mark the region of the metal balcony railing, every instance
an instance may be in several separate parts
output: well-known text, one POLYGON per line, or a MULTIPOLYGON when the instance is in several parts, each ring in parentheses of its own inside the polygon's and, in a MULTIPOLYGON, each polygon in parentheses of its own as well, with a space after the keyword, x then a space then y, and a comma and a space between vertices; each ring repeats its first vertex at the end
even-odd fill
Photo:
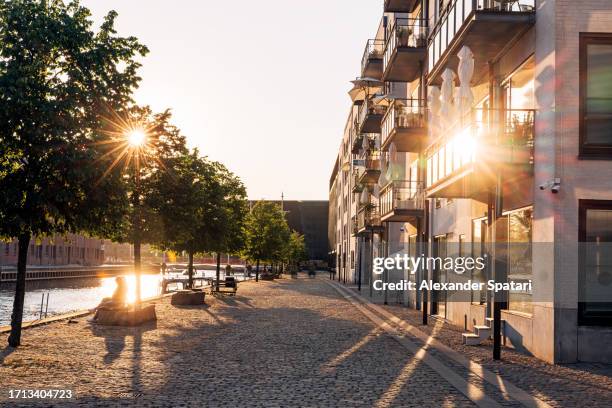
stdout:
POLYGON ((413 48, 426 47, 428 35, 427 20, 423 19, 401 18, 395 18, 387 32, 383 60, 383 70, 385 70, 394 52, 399 48, 413 48))
POLYGON ((458 32, 460 32, 465 22, 469 20, 473 12, 480 11, 489 11, 499 13, 521 13, 535 11, 535 0, 454 0, 452 1, 446 0, 442 6, 443 8, 437 20, 431 20, 429 25, 432 29, 430 34, 428 47, 429 63, 429 69, 432 70, 438 62, 458 32))
POLYGON ((351 220, 352 233, 353 235, 357 235, 359 231, 359 227, 357 219, 357 217, 352 217, 351 220))
POLYGON ((393 181, 387 184, 381 191, 379 202, 380 202, 380 212, 383 216, 397 210, 423 210, 425 201, 424 194, 424 186, 422 182, 407 180, 401 180, 399 181, 393 181))
POLYGON ((417 99, 395 99, 395 101, 388 107, 382 122, 381 137, 381 145, 385 145, 386 141, 394 130, 413 128, 420 128, 425 126, 425 110, 423 102, 417 99))
POLYGON ((367 228, 381 225, 381 220, 378 205, 374 203, 371 203, 360 208, 357 215, 357 221, 358 231, 362 231, 367 228))
POLYGON ((383 39, 369 39, 366 44, 364 52, 361 63, 361 69, 362 75, 366 69, 368 63, 372 60, 382 60, 384 52, 384 48, 385 42, 383 39))
POLYGON ((534 166, 535 109, 512 109, 504 110, 482 109, 474 109, 460 117, 454 124, 444 131, 445 137, 429 147, 427 151, 427 187, 432 186, 461 170, 466 166, 478 161, 487 161, 494 163, 516 164, 534 166))
POLYGON ((380 105, 376 105, 371 99, 366 98, 359 108, 359 111, 357 117, 356 128, 361 130, 365 122, 368 118, 368 115, 384 115, 385 111, 385 107, 380 105))
POLYGON ((363 156, 366 170, 376 170, 380 171, 381 169, 381 155, 379 151, 369 151, 363 156))
POLYGON ((351 147, 351 153, 356 154, 360 152, 362 148, 364 135, 362 134, 355 134, 355 132, 351 131, 352 144, 351 147))

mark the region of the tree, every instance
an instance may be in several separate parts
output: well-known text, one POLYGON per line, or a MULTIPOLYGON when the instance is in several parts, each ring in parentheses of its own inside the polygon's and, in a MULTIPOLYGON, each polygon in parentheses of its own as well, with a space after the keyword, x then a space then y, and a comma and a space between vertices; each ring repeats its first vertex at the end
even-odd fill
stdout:
POLYGON ((196 253, 217 252, 217 270, 219 271, 219 251, 232 252, 239 251, 243 244, 242 234, 247 205, 246 200, 246 191, 241 181, 221 164, 199 157, 199 152, 195 150, 188 154, 165 160, 163 170, 157 172, 150 180, 151 193, 147 198, 147 207, 153 209, 159 216, 163 230, 162 237, 158 244, 163 249, 189 253, 188 265, 189 287, 193 287, 193 258, 196 253))
POLYGON ((245 247, 243 253, 245 257, 256 262, 256 282, 259 277, 259 266, 261 261, 270 261, 282 259, 282 254, 287 241, 289 240, 290 232, 283 212, 279 205, 275 203, 267 201, 259 201, 253 207, 247 217, 245 227, 245 247))
POLYGON ((112 166, 110 157, 104 156, 98 148, 105 136, 98 132, 105 112, 119 110, 131 101, 131 93, 140 80, 135 71, 140 66, 136 59, 149 51, 133 37, 118 37, 113 26, 117 13, 109 12, 97 33, 93 31, 89 11, 76 2, 25 0, 13 0, 0 3, 0 124, 0 236, 18 240, 18 269, 9 343, 13 347, 20 345, 28 247, 32 236, 42 236, 57 233, 86 232, 104 235, 119 227, 126 203, 119 172, 103 170, 112 166))
POLYGON ((169 171, 168 163, 187 154, 185 138, 177 127, 171 124, 171 114, 169 110, 154 114, 150 107, 133 105, 122 111, 114 113, 104 121, 102 131, 109 137, 104 146, 105 156, 114 157, 113 166, 120 168, 130 204, 124 218, 121 229, 112 236, 115 241, 132 243, 134 247, 134 267, 136 278, 136 308, 140 303, 141 244, 146 243, 155 243, 161 241, 160 215, 147 205, 149 196, 154 193, 154 186, 151 182, 157 174, 169 171))
POLYGON ((284 256, 284 260, 290 267, 293 266, 297 267, 301 261, 308 259, 304 238, 304 236, 296 231, 292 231, 290 235, 289 239, 286 245, 284 256))
POLYGON ((188 154, 166 160, 164 170, 156 173, 150 180, 151 193, 146 199, 148 207, 153 209, 159 216, 163 231, 160 238, 156 244, 166 250, 188 253, 189 261, 188 265, 189 287, 193 287, 193 259, 195 254, 209 251, 218 226, 219 208, 221 189, 216 179, 215 168, 210 162, 198 156, 198 150, 194 151, 188 154))
POLYGON ((220 163, 213 162, 216 172, 216 177, 220 188, 219 217, 219 228, 217 228, 218 234, 212 242, 212 250, 216 251, 216 286, 219 290, 220 272, 220 253, 224 252, 229 254, 241 251, 245 243, 245 234, 244 236, 246 218, 248 211, 248 202, 246 196, 246 189, 241 180, 220 163))

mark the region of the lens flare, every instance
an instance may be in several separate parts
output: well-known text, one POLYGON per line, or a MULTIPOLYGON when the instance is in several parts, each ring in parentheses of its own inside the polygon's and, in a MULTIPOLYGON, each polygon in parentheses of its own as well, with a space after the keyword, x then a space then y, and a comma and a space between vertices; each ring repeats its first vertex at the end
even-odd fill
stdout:
POLYGON ((129 144, 134 147, 138 147, 143 146, 146 140, 146 136, 145 132, 141 129, 133 129, 128 133, 127 138, 129 144))

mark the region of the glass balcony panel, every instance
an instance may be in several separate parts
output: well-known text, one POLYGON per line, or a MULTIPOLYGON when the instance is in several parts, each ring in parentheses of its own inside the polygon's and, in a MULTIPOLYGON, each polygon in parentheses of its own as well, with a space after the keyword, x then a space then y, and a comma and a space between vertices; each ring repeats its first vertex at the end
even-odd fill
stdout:
MULTIPOLYGON (((455 0, 449 7, 445 9, 432 27, 432 32, 430 45, 430 70, 434 69, 436 65, 470 16, 475 12, 514 13, 534 12, 535 8, 535 0, 518 0, 514 1, 496 0, 455 0), (431 44, 433 44, 433 51, 431 48, 431 44)), ((501 41, 504 45, 506 41, 501 41)))
POLYGON ((502 172, 505 178, 520 174, 528 174, 533 171, 534 157, 535 110, 499 110, 477 109, 465 115, 446 131, 446 139, 431 147, 427 154, 427 162, 428 170, 427 185, 428 189, 443 182, 447 185, 454 175, 462 174, 462 177, 474 177, 473 183, 459 183, 459 185, 471 185, 475 183, 485 184, 481 180, 494 180, 496 172, 502 172), (464 169, 474 169, 469 173, 463 173, 464 169))

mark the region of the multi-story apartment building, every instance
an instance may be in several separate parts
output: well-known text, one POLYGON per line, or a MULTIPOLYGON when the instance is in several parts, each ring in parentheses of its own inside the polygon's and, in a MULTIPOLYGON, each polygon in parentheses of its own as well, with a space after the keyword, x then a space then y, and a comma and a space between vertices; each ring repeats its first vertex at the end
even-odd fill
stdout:
POLYGON ((408 306, 424 309, 426 314, 476 332, 493 320, 496 344, 502 334, 508 346, 523 350, 549 362, 612 361, 612 349, 597 345, 612 343, 612 164, 612 3, 600 0, 569 1, 556 0, 385 0, 375 38, 368 41, 361 65, 361 77, 350 94, 353 100, 330 185, 330 204, 336 206, 330 214, 330 231, 334 231, 335 253, 339 280, 370 285, 373 257, 400 254, 442 256, 488 255, 486 270, 460 277, 453 271, 434 267, 411 274, 407 271, 387 271, 384 280, 428 278, 442 283, 461 279, 532 282, 532 290, 509 290, 504 292, 438 293, 404 292, 400 300, 408 306))

